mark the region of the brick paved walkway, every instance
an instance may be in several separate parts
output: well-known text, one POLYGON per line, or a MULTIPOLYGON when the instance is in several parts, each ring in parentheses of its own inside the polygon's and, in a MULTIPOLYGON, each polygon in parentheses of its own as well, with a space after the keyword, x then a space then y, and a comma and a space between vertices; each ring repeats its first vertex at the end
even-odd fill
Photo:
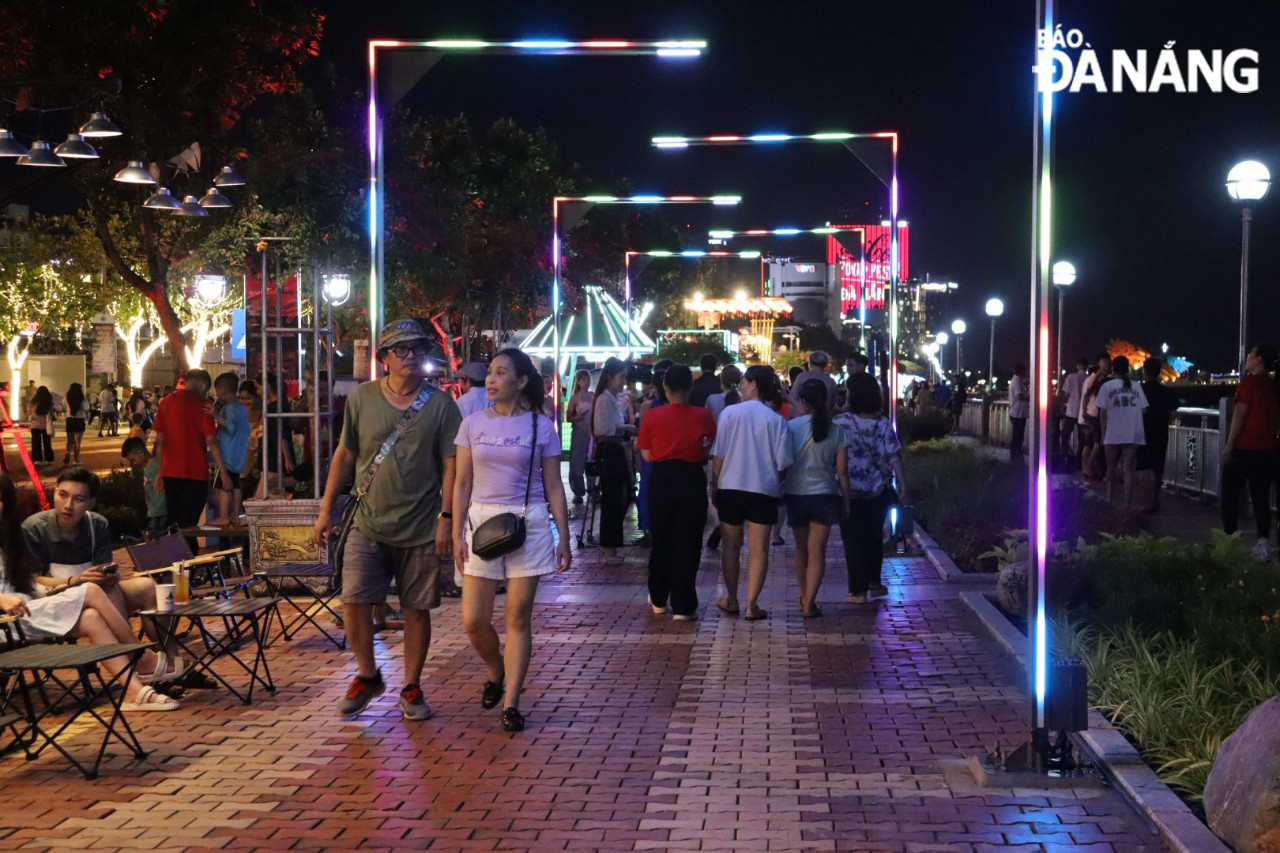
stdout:
MULTIPOLYGON (((500 731, 497 712, 478 708, 482 672, 460 628, 456 601, 438 610, 425 690, 437 713, 428 723, 402 722, 395 703, 400 636, 380 637, 390 690, 356 721, 339 720, 333 710, 351 672, 350 659, 311 634, 272 650, 272 669, 280 690, 245 707, 216 692, 196 694, 178 714, 134 715, 150 758, 131 763, 116 751, 97 781, 83 781, 50 754, 30 764, 15 756, 0 758, 0 849, 342 849, 529 850, 1156 851, 1164 848, 1114 791, 1096 788, 1052 791, 979 789, 953 766, 986 746, 1016 743, 1024 721, 1020 673, 922 559, 889 560, 890 599, 875 605, 846 605, 836 538, 820 600, 826 618, 801 620, 784 548, 773 548, 773 568, 763 601, 772 618, 756 624, 720 616, 713 606, 702 622, 681 624, 648 614, 643 583, 643 552, 630 548, 624 564, 601 565, 593 550, 582 556, 573 574, 544 584, 536 617, 535 655, 523 704, 530 728, 517 736, 500 731)), ((704 561, 700 596, 709 605, 718 575, 718 557, 704 561)))

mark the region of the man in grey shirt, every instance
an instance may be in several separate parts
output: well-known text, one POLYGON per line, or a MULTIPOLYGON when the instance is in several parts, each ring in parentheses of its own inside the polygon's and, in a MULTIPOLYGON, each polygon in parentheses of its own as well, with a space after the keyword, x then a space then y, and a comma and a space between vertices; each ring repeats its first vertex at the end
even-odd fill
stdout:
POLYGON ((835 382, 826 369, 829 362, 829 356, 825 351, 814 350, 809 354, 808 369, 800 373, 792 384, 791 397, 796 406, 800 406, 799 391, 807 380, 816 379, 823 381, 827 388, 827 406, 830 411, 834 411, 836 405, 837 387, 835 382))
POLYGON ((356 715, 386 688, 374 657, 372 607, 384 602, 394 576, 404 614, 404 685, 399 698, 404 718, 421 721, 433 715, 418 685, 430 642, 430 610, 440 605, 438 582, 440 557, 452 554, 452 500, 456 433, 462 418, 449 394, 431 389, 422 373, 431 343, 415 321, 401 319, 386 326, 379 335, 377 355, 387 372, 383 378, 356 386, 347 399, 342 438, 334 454, 315 529, 317 542, 327 541, 334 498, 348 486, 362 484, 385 440, 392 434, 421 393, 428 394, 424 404, 383 461, 357 511, 343 551, 343 623, 360 669, 338 708, 342 716, 356 715))

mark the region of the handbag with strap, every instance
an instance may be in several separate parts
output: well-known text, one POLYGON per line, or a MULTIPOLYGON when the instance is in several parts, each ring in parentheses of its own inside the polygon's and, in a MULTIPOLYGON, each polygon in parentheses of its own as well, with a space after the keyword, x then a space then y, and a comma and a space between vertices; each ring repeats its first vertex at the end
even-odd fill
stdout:
POLYGON ((412 424, 428 400, 437 390, 428 383, 424 382, 418 395, 397 423, 395 428, 384 440, 373 460, 367 473, 360 485, 354 490, 345 506, 329 551, 331 561, 335 568, 334 583, 340 585, 343 554, 345 543, 353 526, 357 510, 368 491, 379 469, 396 443, 412 424))
POLYGON ((486 520, 472 531, 471 553, 484 560, 494 560, 513 552, 522 547, 526 539, 526 521, 535 459, 537 455, 537 412, 531 412, 533 423, 533 434, 527 483, 523 509, 519 515, 509 512, 500 513, 486 520))

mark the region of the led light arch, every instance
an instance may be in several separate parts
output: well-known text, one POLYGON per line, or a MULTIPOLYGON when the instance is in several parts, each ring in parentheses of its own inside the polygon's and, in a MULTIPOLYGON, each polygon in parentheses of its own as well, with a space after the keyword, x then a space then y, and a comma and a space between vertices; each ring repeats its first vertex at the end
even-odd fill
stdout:
MULTIPOLYGON (((430 52, 418 73, 419 79, 441 56, 453 54, 613 56, 642 55, 676 58, 697 58, 708 46, 704 40, 685 39, 653 41, 602 39, 579 41, 546 38, 508 41, 493 41, 473 39, 442 39, 422 40, 372 39, 367 42, 368 77, 367 138, 369 161, 369 200, 370 270, 368 286, 368 305, 371 345, 383 323, 384 239, 385 197, 383 191, 383 110, 378 91, 379 56, 381 52, 410 49, 430 52)), ((376 346, 370 345, 370 379, 377 376, 376 346)))

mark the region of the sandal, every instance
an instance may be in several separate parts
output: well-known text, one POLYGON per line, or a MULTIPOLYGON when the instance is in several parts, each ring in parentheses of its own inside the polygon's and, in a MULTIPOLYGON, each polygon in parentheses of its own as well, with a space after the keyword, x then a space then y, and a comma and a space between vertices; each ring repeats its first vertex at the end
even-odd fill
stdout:
POLYGON ((755 607, 749 609, 743 617, 747 621, 761 621, 768 618, 768 612, 760 607, 755 607))
POLYGON ((502 712, 501 719, 502 728, 506 731, 511 732, 519 732, 524 730, 525 726, 525 717, 514 707, 508 707, 502 712))
POLYGON ((816 604, 812 604, 808 609, 805 608, 802 597, 798 601, 800 610, 802 617, 806 619, 820 617, 824 614, 822 611, 816 604))
POLYGON ((491 709, 497 706, 501 700, 504 689, 504 682, 485 681, 482 690, 481 706, 486 709, 491 709))
POLYGON ((156 651, 156 664, 153 672, 144 674, 140 673, 136 676, 139 682, 143 684, 151 684, 155 682, 170 680, 173 676, 173 672, 169 669, 167 655, 164 651, 156 651))
POLYGON ((159 693, 153 688, 149 686, 144 686, 138 692, 133 701, 123 702, 120 707, 124 711, 172 711, 180 709, 181 705, 178 701, 159 693))
POLYGON ((731 607, 728 606, 728 600, 725 598, 716 600, 715 605, 719 610, 728 615, 737 616, 740 611, 737 606, 731 607))

